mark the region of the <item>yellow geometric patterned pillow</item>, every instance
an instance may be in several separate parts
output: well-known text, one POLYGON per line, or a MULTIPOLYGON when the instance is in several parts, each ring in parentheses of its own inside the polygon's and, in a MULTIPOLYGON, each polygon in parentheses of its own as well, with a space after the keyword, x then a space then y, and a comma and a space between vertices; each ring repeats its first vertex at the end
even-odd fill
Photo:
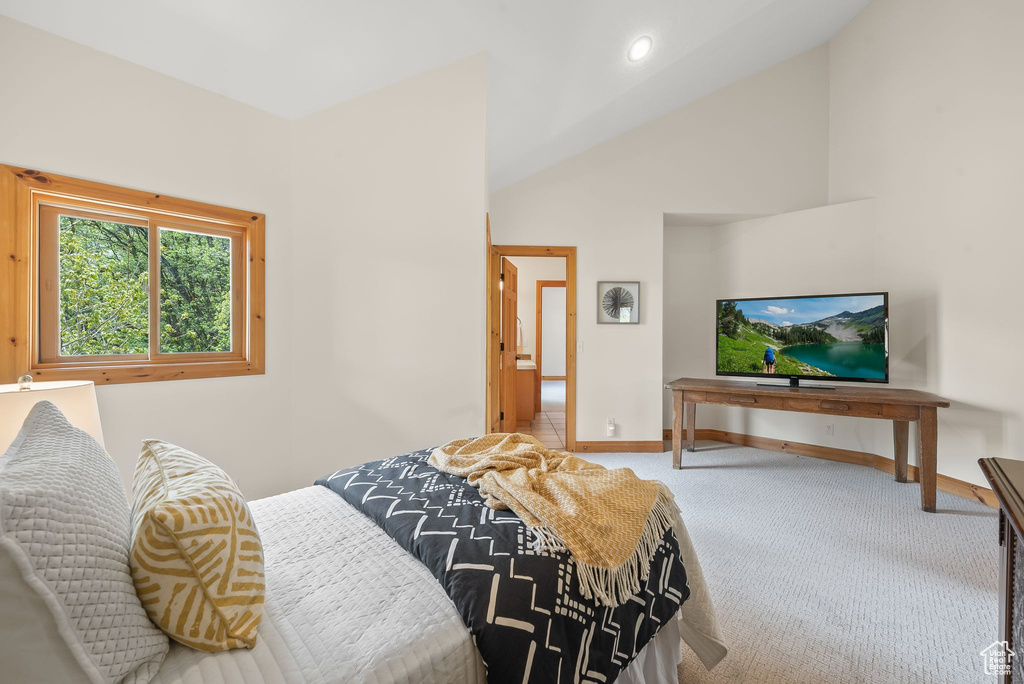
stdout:
POLYGON ((262 545, 248 507, 234 482, 218 467, 188 450, 157 440, 145 440, 135 471, 133 485, 133 532, 130 565, 136 591, 151 620, 173 639, 195 649, 208 652, 254 646, 263 608, 265 587, 262 545))

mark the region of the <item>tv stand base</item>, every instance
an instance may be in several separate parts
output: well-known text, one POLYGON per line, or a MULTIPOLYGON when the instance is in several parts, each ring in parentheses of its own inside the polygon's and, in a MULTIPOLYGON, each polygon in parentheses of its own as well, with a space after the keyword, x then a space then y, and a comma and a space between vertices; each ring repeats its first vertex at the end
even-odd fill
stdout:
POLYGON ((921 391, 863 387, 821 388, 816 386, 792 387, 785 385, 757 386, 747 382, 682 378, 666 385, 673 393, 673 468, 682 469, 682 450, 695 451, 695 413, 697 404, 723 405, 817 414, 837 415, 888 420, 893 424, 895 475, 896 482, 908 482, 908 439, 910 422, 918 423, 918 461, 922 510, 935 513, 936 501, 937 408, 948 408, 949 402, 941 397, 921 391))
POLYGON ((791 388, 804 387, 825 390, 835 390, 837 386, 821 385, 816 384, 812 385, 800 385, 800 378, 790 378, 788 384, 772 382, 757 382, 757 386, 772 387, 793 387, 791 388))

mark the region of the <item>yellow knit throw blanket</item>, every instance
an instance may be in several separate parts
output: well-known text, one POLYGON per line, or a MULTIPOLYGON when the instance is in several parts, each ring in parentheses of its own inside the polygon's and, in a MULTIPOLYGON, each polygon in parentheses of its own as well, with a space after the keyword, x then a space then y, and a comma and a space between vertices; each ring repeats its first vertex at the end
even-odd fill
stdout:
POLYGON ((474 439, 457 440, 434 450, 428 462, 443 472, 465 478, 481 492, 487 506, 498 510, 510 509, 522 519, 534 535, 536 550, 568 551, 575 560, 582 595, 607 606, 619 606, 640 590, 649 575, 651 559, 679 512, 667 487, 655 481, 640 480, 629 468, 610 470, 565 452, 548 449, 530 435, 497 433, 474 439))

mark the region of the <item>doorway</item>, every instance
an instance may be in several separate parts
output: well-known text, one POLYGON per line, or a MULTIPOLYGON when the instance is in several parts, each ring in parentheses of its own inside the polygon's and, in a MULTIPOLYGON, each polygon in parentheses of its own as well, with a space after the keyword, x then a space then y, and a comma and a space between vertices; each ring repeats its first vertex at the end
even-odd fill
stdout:
POLYGON ((566 383, 566 285, 566 280, 537 280, 536 285, 535 345, 536 367, 535 400, 539 414, 530 426, 531 433, 551 448, 565 449, 566 383))
POLYGON ((575 451, 576 309, 576 247, 488 245, 487 272, 487 428, 488 433, 516 431, 534 435, 548 447, 575 451), (558 263, 557 277, 539 268, 540 262, 558 263), (545 303, 548 310, 554 316, 544 316, 545 303), (545 365, 545 348, 548 360, 545 365))

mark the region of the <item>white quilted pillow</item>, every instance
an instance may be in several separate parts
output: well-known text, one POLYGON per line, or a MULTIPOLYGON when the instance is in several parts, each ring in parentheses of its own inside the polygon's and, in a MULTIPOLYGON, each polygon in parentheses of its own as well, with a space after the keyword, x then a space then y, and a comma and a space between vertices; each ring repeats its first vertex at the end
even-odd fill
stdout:
MULTIPOLYGON (((24 624, 53 625, 75 660, 82 674, 75 679, 101 684, 145 684, 155 675, 168 650, 168 638, 151 623, 136 594, 129 569, 130 531, 130 509, 119 472, 102 447, 83 431, 73 427, 51 402, 35 404, 15 441, 0 460, 0 555, 10 556, 1 565, 18 567, 26 586, 36 593, 41 600, 5 601, 2 620, 17 619, 24 624), (45 607, 51 615, 30 614, 45 607)), ((16 665, 15 671, 31 672, 33 681, 66 681, 67 664, 32 656, 33 662, 12 663, 30 658, 34 650, 0 642, 0 663, 16 665)), ((5 590, 9 590, 10 578, 5 578, 5 590)))

